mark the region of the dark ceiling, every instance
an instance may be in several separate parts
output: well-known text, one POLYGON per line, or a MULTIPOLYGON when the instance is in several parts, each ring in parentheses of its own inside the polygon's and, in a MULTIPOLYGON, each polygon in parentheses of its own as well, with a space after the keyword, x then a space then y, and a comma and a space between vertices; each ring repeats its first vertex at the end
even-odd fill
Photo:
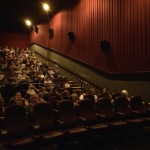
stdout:
POLYGON ((28 18, 31 20, 34 25, 36 25, 45 21, 48 21, 48 17, 50 18, 54 15, 59 11, 63 9, 70 9, 74 7, 80 0, 49 0, 45 1, 39 0, 1 0, 0 5, 0 31, 15 32, 19 31, 20 32, 27 32, 27 27, 25 24, 24 20, 28 18), (43 2, 48 2, 51 8, 51 12, 48 13, 48 14, 43 10, 42 5, 43 2))

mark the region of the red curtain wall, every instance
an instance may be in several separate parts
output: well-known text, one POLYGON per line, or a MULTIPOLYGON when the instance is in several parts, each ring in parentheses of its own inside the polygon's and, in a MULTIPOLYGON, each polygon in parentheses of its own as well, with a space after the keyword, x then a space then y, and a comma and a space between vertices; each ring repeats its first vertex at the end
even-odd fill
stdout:
POLYGON ((22 49, 26 49, 28 47, 29 41, 29 34, 23 33, 9 33, 1 32, 0 35, 0 46, 3 48, 5 48, 7 45, 10 49, 11 47, 14 48, 18 47, 22 49))
POLYGON ((49 25, 39 25, 39 34, 35 35, 31 34, 30 42, 36 42, 43 45, 57 50, 64 54, 69 55, 92 65, 105 71, 114 73, 115 72, 137 72, 150 71, 150 18, 150 0, 81 0, 79 4, 72 10, 68 9, 59 12, 50 20, 49 25), (100 47, 100 40, 109 40, 111 47, 111 51, 108 53, 103 52, 100 47), (67 33, 71 31, 75 33, 75 42, 71 43, 68 38, 67 33), (51 41, 48 37, 48 28, 54 28, 54 37, 51 41))
POLYGON ((32 31, 30 35, 30 43, 34 43, 35 42, 46 47, 50 46, 49 45, 49 41, 48 36, 49 38, 48 27, 49 29, 48 24, 44 23, 46 24, 42 24, 37 26, 38 28, 38 35, 36 32, 32 31))

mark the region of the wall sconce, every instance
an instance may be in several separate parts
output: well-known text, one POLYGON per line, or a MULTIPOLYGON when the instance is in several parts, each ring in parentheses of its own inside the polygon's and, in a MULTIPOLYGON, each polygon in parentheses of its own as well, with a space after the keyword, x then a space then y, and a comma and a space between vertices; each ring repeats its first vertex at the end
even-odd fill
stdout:
POLYGON ((68 32, 67 35, 68 33, 69 40, 73 42, 74 44, 75 38, 75 34, 72 32, 68 32))
POLYGON ((100 40, 100 44, 102 51, 107 52, 111 51, 110 50, 110 42, 106 40, 102 40, 101 42, 100 40))
POLYGON ((33 30, 37 33, 35 34, 38 34, 38 27, 37 26, 33 26, 33 30))
POLYGON ((51 28, 49 28, 49 38, 52 39, 53 39, 54 35, 54 30, 51 28))

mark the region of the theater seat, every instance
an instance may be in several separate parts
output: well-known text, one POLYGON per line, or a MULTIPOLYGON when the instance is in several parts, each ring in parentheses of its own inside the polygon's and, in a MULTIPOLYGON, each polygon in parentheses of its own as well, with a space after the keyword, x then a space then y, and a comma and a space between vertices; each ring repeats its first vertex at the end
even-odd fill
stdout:
POLYGON ((129 101, 126 97, 122 96, 118 96, 120 97, 116 97, 114 100, 114 103, 115 113, 118 115, 122 116, 122 119, 126 119, 124 120, 130 119, 134 117, 131 113, 131 110, 129 106, 129 101))
POLYGON ((93 100, 88 99, 84 99, 80 101, 78 107, 78 113, 79 117, 78 117, 85 127, 86 127, 90 130, 92 134, 99 134, 103 132, 105 132, 106 133, 108 129, 108 125, 101 122, 101 118, 96 114, 95 106, 95 102, 94 104, 93 100))
POLYGON ((131 110, 136 112, 140 114, 138 115, 141 115, 141 117, 146 117, 150 116, 150 109, 146 109, 144 105, 144 101, 143 101, 141 96, 133 96, 130 98, 130 102, 131 110))
POLYGON ((144 119, 145 121, 145 126, 150 126, 150 109, 146 108, 145 109, 144 102, 145 101, 143 101, 141 96, 133 96, 130 98, 130 102, 131 110, 139 116, 139 117, 144 119))
POLYGON ((115 118, 114 109, 113 111, 113 106, 110 99, 105 97, 101 97, 103 98, 99 98, 96 103, 96 111, 102 118, 104 122, 112 122, 118 119, 117 118, 116 116, 115 118))
POLYGON ((24 106, 20 105, 11 105, 13 106, 9 106, 5 109, 4 116, 5 133, 3 135, 3 140, 4 144, 6 147, 6 149, 22 149, 27 148, 25 149, 30 149, 34 147, 35 141, 32 137, 31 127, 30 126, 28 122, 26 112, 26 108, 24 106))
POLYGON ((84 99, 87 99, 85 98, 93 100, 95 103, 95 98, 93 94, 84 94, 84 99))
POLYGON ((80 126, 76 113, 74 105, 72 101, 70 100, 63 100, 58 103, 58 118, 57 122, 59 123, 60 129, 68 133, 68 139, 74 140, 75 139, 80 139, 80 138, 85 136, 87 132, 87 129, 81 126, 80 126))
POLYGON ((64 134, 61 132, 57 130, 56 125, 54 121, 52 108, 50 104, 46 102, 40 102, 42 103, 38 103, 34 105, 33 110, 32 117, 33 115, 33 122, 35 131, 37 136, 39 136, 39 138, 42 142, 40 143, 46 145, 48 144, 59 143, 62 139, 64 134))
POLYGON ((140 128, 143 126, 144 122, 145 121, 141 118, 137 117, 138 116, 133 113, 132 112, 129 104, 130 104, 128 99, 127 98, 123 96, 120 96, 116 98, 115 97, 114 104, 116 112, 115 113, 123 119, 121 120, 127 121, 130 127, 137 128, 135 127, 140 128))
POLYGON ((121 121, 119 117, 115 115, 113 106, 110 99, 105 97, 98 99, 97 104, 96 102, 97 109, 97 113, 102 117, 103 121, 103 122, 108 123, 111 125, 113 125, 117 127, 118 126, 126 126, 127 124, 127 122, 125 121, 121 121))

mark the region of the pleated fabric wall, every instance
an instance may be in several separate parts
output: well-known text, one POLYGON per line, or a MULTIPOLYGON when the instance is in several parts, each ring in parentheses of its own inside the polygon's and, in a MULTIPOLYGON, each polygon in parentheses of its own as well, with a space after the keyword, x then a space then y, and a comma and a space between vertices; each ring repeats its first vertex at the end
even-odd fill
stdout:
POLYGON ((75 8, 63 10, 58 13, 50 20, 49 24, 49 28, 53 28, 55 33, 53 40, 49 40, 49 47, 57 50, 65 54, 75 58, 92 65, 103 70, 107 72, 113 73, 122 72, 126 73, 131 72, 141 72, 150 71, 150 0, 81 0, 75 8), (111 50, 107 53, 103 51, 100 46, 100 41, 105 40, 110 41, 111 50), (67 33, 70 32, 75 32, 75 42, 70 42, 67 33))
POLYGON ((49 35, 48 28, 49 28, 47 23, 42 23, 44 24, 41 24, 37 26, 38 28, 38 35, 36 32, 32 31, 29 38, 30 38, 30 43, 34 43, 35 42, 45 47, 48 47, 49 43, 49 35))

